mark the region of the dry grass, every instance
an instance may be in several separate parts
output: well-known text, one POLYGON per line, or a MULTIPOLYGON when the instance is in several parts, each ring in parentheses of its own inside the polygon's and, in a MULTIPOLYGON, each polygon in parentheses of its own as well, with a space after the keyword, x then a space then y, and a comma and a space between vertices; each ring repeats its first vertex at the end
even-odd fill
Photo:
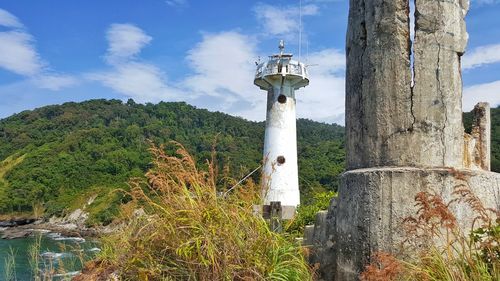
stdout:
POLYGON ((141 206, 146 214, 130 216, 126 226, 122 231, 105 238, 99 259, 89 264, 86 271, 89 278, 93 275, 96 281, 110 275, 113 270, 120 280, 291 280, 311 280, 311 273, 299 246, 281 235, 271 232, 263 219, 254 215, 252 205, 259 201, 259 188, 249 180, 225 196, 221 196, 217 189, 217 168, 209 161, 206 172, 199 170, 192 158, 182 146, 177 144, 179 148, 174 156, 166 155, 163 148, 152 147, 151 151, 154 157, 154 167, 146 175, 147 181, 136 179, 130 182, 132 199, 127 209, 134 209, 129 206, 141 206))
POLYGON ((388 281, 395 280, 401 273, 403 268, 402 265, 396 258, 389 254, 380 252, 375 254, 373 258, 373 263, 367 266, 364 272, 361 274, 360 279, 363 281, 388 281))

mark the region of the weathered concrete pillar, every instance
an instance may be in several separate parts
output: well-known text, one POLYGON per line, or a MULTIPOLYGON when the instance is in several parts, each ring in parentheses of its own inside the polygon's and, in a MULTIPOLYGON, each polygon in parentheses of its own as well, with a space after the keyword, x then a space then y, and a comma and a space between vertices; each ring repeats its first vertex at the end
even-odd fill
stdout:
POLYGON ((469 8, 469 0, 415 0, 415 27, 414 62, 415 84, 413 88, 413 112, 415 119, 415 131, 421 159, 424 166, 438 166, 461 167, 463 162, 463 143, 462 98, 461 56, 465 51, 468 39, 464 18, 469 8))
MULTIPOLYGON (((462 119, 462 85, 460 61, 467 42, 464 19, 468 8, 468 0, 415 0, 415 37, 412 54, 410 38, 409 0, 350 0, 349 23, 347 37, 346 126, 347 172, 342 175, 338 200, 332 201, 328 214, 317 221, 321 245, 315 245, 317 254, 314 261, 320 264, 319 273, 322 279, 344 281, 357 280, 374 253, 382 251, 394 254, 399 258, 405 258, 414 254, 401 246, 406 237, 401 224, 405 218, 416 214, 415 197, 419 192, 428 192, 440 195, 446 203, 452 200, 456 186, 468 186, 472 191, 489 208, 500 208, 500 175, 479 169, 470 169, 469 165, 477 160, 465 151, 472 149, 481 150, 480 157, 484 167, 489 166, 489 160, 484 156, 489 150, 489 124, 487 108, 483 105, 476 110, 475 129, 477 133, 468 136, 465 143, 462 119)), ((471 228, 475 215, 468 205, 457 205, 450 207, 463 229, 471 228)))
POLYGON ((474 107, 473 114, 473 119, 472 130, 471 134, 475 141, 475 145, 474 154, 475 162, 478 166, 484 170, 491 171, 491 122, 490 107, 488 103, 479 103, 474 107))
POLYGON ((411 102, 410 39, 408 13, 408 5, 406 1, 400 0, 394 1, 372 0, 351 0, 350 5, 346 49, 347 62, 346 83, 346 120, 347 152, 347 168, 351 169, 375 166, 395 165, 415 162, 414 156, 401 151, 410 141, 410 133, 414 119, 411 113, 411 102), (396 147, 402 148, 397 151, 396 147))
POLYGON ((347 168, 351 169, 381 166, 405 166, 426 167, 461 166, 463 162, 463 129, 461 113, 462 82, 460 72, 460 57, 464 51, 467 40, 464 19, 468 6, 465 0, 416 0, 416 24, 414 48, 414 85, 412 81, 410 29, 408 0, 351 0, 347 41, 346 121, 347 137, 347 168))

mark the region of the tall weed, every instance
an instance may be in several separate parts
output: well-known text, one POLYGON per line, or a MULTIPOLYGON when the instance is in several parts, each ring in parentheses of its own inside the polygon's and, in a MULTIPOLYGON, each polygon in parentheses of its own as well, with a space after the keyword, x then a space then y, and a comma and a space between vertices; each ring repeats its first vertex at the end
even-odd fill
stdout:
POLYGON ((135 179, 130 182, 132 200, 124 209, 133 209, 142 208, 143 212, 132 212, 124 229, 103 239, 103 250, 98 259, 89 264, 79 280, 96 279, 114 274, 121 280, 298 280, 312 280, 311 272, 299 246, 292 240, 282 235, 271 232, 266 222, 254 214, 253 205, 259 202, 260 189, 250 180, 245 181, 237 189, 227 193, 219 192, 217 170, 212 161, 207 162, 206 170, 199 170, 193 159, 179 143, 176 155, 167 155, 162 147, 152 147, 153 167, 146 175, 146 180, 135 179))
POLYGON ((16 253, 13 248, 9 248, 10 251, 7 257, 5 258, 4 263, 4 270, 3 274, 6 281, 15 281, 17 280, 16 271, 16 253))

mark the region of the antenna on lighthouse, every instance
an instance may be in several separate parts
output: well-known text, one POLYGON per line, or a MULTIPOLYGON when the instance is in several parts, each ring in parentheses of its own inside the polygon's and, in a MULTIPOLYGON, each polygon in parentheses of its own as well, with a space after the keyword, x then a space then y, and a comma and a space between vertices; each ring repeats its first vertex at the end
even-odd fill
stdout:
POLYGON ((299 39, 298 56, 299 57, 298 59, 299 63, 301 60, 301 55, 302 37, 302 0, 299 0, 299 39))

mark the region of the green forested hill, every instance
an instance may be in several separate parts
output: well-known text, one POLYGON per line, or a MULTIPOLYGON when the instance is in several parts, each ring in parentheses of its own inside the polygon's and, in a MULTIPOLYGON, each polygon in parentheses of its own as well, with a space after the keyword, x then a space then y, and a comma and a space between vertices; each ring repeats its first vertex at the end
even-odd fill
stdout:
MULTIPOLYGON (((149 141, 158 144, 165 144, 172 140, 182 143, 202 166, 210 156, 213 142, 217 136, 217 158, 219 166, 229 168, 229 175, 236 179, 241 178, 260 165, 264 130, 264 122, 252 122, 225 114, 199 109, 183 103, 136 104, 131 100, 126 103, 116 100, 92 100, 86 102, 49 106, 17 114, 0 121, 0 214, 38 211, 43 210, 46 216, 64 214, 83 205, 88 198, 98 195, 95 201, 87 208, 91 211, 90 223, 107 223, 118 211, 117 204, 123 200, 123 195, 112 191, 118 188, 127 188, 127 182, 130 178, 143 176, 150 164, 149 141)), ((344 170, 344 127, 305 120, 297 120, 298 138, 300 185, 306 203, 314 191, 335 190, 337 186, 337 176, 344 170)), ((492 161, 493 170, 500 171, 500 108, 492 109, 493 126, 492 161)), ((467 112, 464 116, 466 127, 470 127, 471 115, 467 112)), ((260 173, 254 173, 253 178, 258 181, 260 173)))
MULTIPOLYGON (((117 211, 117 207, 123 196, 111 191, 119 187, 124 189, 129 178, 143 175, 150 165, 149 142, 164 144, 171 140, 179 141, 192 153, 201 165, 210 157, 213 141, 217 137, 218 167, 229 167, 230 176, 240 178, 260 165, 264 130, 264 122, 252 122, 225 114, 198 109, 184 103, 135 104, 131 99, 125 104, 117 100, 93 100, 86 102, 49 106, 17 114, 0 121, 0 213, 21 212, 44 209, 46 215, 60 215, 80 206, 92 195, 99 195, 90 207, 92 223, 108 222, 117 211)), ((311 192, 336 188, 338 174, 344 169, 343 127, 304 120, 298 120, 298 139, 301 188, 306 199, 311 192)), ((253 177, 258 180, 258 172, 253 177)))

